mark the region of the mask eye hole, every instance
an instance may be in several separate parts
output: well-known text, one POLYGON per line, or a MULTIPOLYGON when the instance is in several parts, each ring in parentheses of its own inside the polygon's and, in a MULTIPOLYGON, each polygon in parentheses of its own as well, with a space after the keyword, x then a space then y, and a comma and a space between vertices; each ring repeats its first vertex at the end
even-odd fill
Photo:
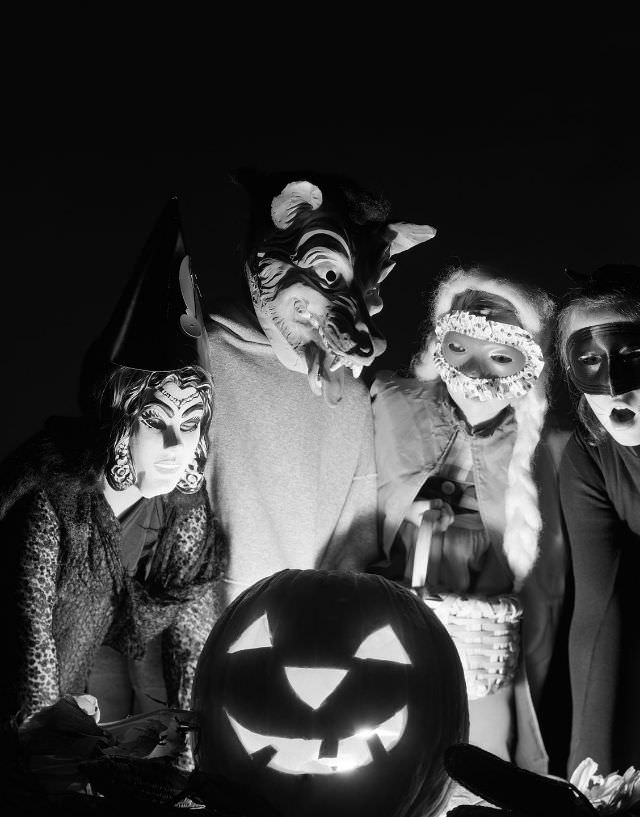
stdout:
POLYGON ((585 353, 579 357, 579 362, 584 365, 589 366, 597 365, 600 361, 600 356, 595 353, 585 353))
POLYGON ((362 641, 356 652, 354 657, 365 660, 376 660, 408 665, 412 663, 408 655, 390 625, 386 625, 372 633, 362 641))
POLYGON ((272 648, 273 644, 268 619, 265 612, 258 619, 248 626, 240 636, 231 645, 228 649, 228 653, 232 653, 263 648, 272 648))
POLYGON ((325 286, 333 288, 343 283, 346 279, 344 263, 340 263, 339 259, 335 258, 325 258, 320 256, 313 265, 313 269, 321 281, 325 286))

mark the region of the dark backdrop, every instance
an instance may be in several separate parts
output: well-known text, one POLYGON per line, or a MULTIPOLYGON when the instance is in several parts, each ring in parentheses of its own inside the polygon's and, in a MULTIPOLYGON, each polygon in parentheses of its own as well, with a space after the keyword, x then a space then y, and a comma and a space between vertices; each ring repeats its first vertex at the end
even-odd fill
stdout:
POLYGON ((48 414, 76 414, 76 385, 83 355, 108 318, 150 228, 170 192, 179 193, 187 242, 205 297, 236 294, 241 286, 240 252, 246 213, 244 193, 229 181, 232 168, 248 164, 267 170, 307 168, 344 173, 390 199, 394 219, 430 223, 438 228, 437 238, 404 254, 383 288, 385 307, 377 319, 390 344, 373 369, 404 367, 413 353, 433 277, 450 263, 488 262, 560 295, 566 286, 563 267, 587 270, 606 262, 640 263, 638 240, 638 158, 635 98, 629 97, 629 83, 602 77, 578 88, 559 82, 546 91, 524 86, 499 98, 424 95, 422 122, 393 124, 393 109, 376 124, 341 121, 253 127, 235 116, 215 130, 209 149, 198 152, 108 151, 97 152, 23 151, 5 157, 3 173, 6 203, 1 337, 5 394, 1 456, 37 429, 48 414))

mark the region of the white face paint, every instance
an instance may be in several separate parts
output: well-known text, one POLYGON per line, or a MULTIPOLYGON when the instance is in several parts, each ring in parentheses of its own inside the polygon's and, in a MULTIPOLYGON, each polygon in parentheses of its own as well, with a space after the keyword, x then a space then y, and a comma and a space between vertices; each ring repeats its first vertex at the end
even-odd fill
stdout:
POLYGON ((608 433, 619 443, 624 446, 635 446, 640 445, 640 388, 627 393, 613 397, 606 395, 584 394, 584 397, 599 421, 608 433))
MULTIPOLYGON (((399 742, 405 731, 408 720, 408 707, 404 705, 382 723, 360 726, 354 734, 338 741, 335 756, 319 756, 323 741, 319 739, 293 738, 258 733, 244 726, 225 709, 226 717, 247 754, 252 755, 268 747, 275 751, 267 767, 286 774, 330 774, 350 771, 373 762, 369 741, 376 740, 388 753, 399 742)), ((284 666, 284 673, 295 696, 313 710, 319 709, 339 687, 348 674, 348 669, 335 667, 302 667, 284 666)), ((359 660, 372 660, 411 665, 411 660, 391 627, 387 625, 373 632, 362 641, 353 657, 359 660)), ((272 638, 266 612, 248 627, 229 647, 228 654, 272 647, 272 638)))
MULTIPOLYGON (((626 393, 614 396, 599 394, 584 394, 585 399, 603 427, 618 443, 624 446, 635 446, 640 445, 640 388, 626 393)), ((633 323, 632 319, 626 318, 609 309, 587 310, 578 310, 572 316, 568 329, 567 336, 581 329, 602 324, 628 321, 633 323)))
POLYGON ((142 495, 147 498, 171 492, 177 485, 194 456, 200 437, 200 425, 203 413, 203 403, 197 390, 192 385, 183 389, 173 380, 166 380, 154 393, 141 412, 130 438, 129 448, 136 475, 136 484, 142 495))

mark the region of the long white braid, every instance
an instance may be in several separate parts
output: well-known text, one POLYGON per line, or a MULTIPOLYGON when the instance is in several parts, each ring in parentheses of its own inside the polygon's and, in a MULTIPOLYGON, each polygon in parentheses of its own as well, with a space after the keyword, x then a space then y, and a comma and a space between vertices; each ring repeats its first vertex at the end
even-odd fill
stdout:
POLYGON ((513 401, 517 429, 516 437, 507 475, 507 488, 505 496, 505 528, 503 540, 503 549, 514 576, 514 590, 518 591, 535 563, 539 552, 538 541, 542 523, 538 500, 538 490, 532 474, 532 460, 539 441, 547 407, 544 383, 539 380, 526 396, 513 401))

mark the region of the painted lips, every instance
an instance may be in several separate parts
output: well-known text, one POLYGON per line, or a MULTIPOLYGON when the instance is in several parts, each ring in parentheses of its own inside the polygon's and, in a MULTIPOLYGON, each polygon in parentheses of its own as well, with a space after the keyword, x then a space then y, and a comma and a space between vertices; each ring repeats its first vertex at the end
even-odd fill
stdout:
POLYGON ((161 473, 169 475, 177 472, 182 468, 181 464, 173 460, 163 460, 155 463, 155 468, 161 473))
POLYGON ((636 418, 636 413, 632 410, 628 408, 613 408, 610 414, 610 419, 612 423, 618 426, 625 426, 633 424, 636 418))

